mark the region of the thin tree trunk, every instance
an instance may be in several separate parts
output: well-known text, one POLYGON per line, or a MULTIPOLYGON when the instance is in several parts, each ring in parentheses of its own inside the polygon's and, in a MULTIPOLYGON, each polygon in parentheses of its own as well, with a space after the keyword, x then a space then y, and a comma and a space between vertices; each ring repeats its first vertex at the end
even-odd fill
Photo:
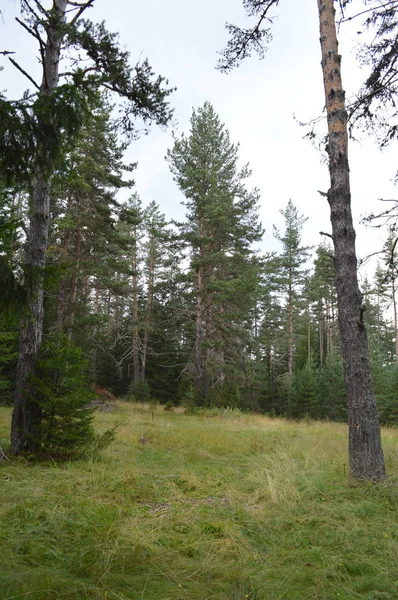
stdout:
POLYGON ((392 283, 392 298, 393 302, 394 322, 395 344, 395 353, 396 361, 398 364, 398 320, 397 309, 396 292, 395 279, 393 276, 392 283))
POLYGON ((331 327, 330 312, 330 308, 328 300, 326 300, 325 314, 326 328, 326 346, 327 356, 330 355, 331 347, 331 327))
POLYGON ((57 303, 57 318, 56 327, 58 334, 62 334, 63 328, 64 315, 66 300, 66 282, 63 277, 60 282, 58 290, 57 303))
MULTIPOLYGON (((64 325, 64 317, 65 309, 67 298, 67 282, 65 278, 66 277, 62 277, 59 284, 57 300, 57 322, 56 327, 58 334, 62 333, 64 325)), ((68 228, 65 233, 62 248, 61 260, 64 264, 68 255, 68 249, 70 237, 71 230, 68 228)), ((66 217, 69 217, 71 209, 72 198, 70 189, 69 187, 67 197, 67 204, 65 214, 66 217)))
MULTIPOLYGON (((11 453, 16 455, 25 450, 36 450, 38 431, 41 421, 41 409, 29 380, 34 371, 42 340, 43 326, 43 272, 46 262, 50 208, 51 172, 49 166, 53 163, 44 142, 38 142, 36 149, 35 172, 32 188, 32 211, 27 239, 26 264, 31 276, 31 290, 29 296, 28 314, 21 321, 19 338, 15 401, 12 417, 11 434, 11 453)), ((50 95, 58 85, 60 53, 64 30, 63 26, 68 0, 54 0, 48 27, 46 46, 44 50, 43 73, 40 95, 50 95)), ((49 117, 44 116, 39 124, 44 128, 49 125, 49 117)))
POLYGON ((119 293, 118 286, 120 278, 120 274, 118 271, 116 275, 116 279, 117 285, 115 295, 115 299, 114 320, 114 328, 116 329, 118 328, 119 312, 119 293))
POLYGON ((373 394, 366 330, 363 319, 362 299, 357 280, 357 262, 355 250, 355 233, 352 221, 348 153, 347 116, 345 105, 345 97, 342 85, 340 69, 341 58, 338 52, 338 44, 336 34, 334 0, 318 0, 323 75, 328 123, 329 142, 328 149, 331 186, 327 194, 331 212, 331 219, 335 252, 335 260, 339 323, 347 400, 349 431, 349 450, 350 472, 353 477, 362 480, 379 480, 385 478, 385 468, 375 396, 373 394))
POLYGON ((195 351, 195 371, 196 369, 195 386, 196 396, 199 403, 201 403, 203 394, 202 385, 202 373, 203 361, 202 357, 203 335, 202 310, 203 308, 203 266, 199 264, 197 272, 197 282, 196 305, 196 314, 195 318, 196 324, 195 351))
POLYGON ((72 337, 75 314, 76 302, 77 298, 78 280, 79 272, 80 268, 81 252, 81 244, 82 240, 81 231, 81 227, 79 223, 76 234, 76 255, 75 259, 76 263, 72 277, 71 286, 70 308, 68 317, 67 322, 67 336, 70 342, 72 337))
POLYGON ((150 241, 149 253, 148 270, 147 295, 147 299, 145 311, 145 321, 144 340, 143 338, 141 377, 144 382, 145 379, 146 361, 149 339, 149 334, 151 323, 152 300, 154 280, 154 265, 155 241, 152 237, 150 241))
POLYGON ((291 286, 289 286, 288 310, 289 317, 288 330, 288 371, 291 376, 293 373, 293 303, 291 286))
POLYGON ((320 362, 320 366, 324 365, 323 364, 324 341, 324 325, 322 307, 322 300, 320 305, 319 312, 319 342, 320 362))
MULTIPOLYGON (((96 344, 97 330, 98 328, 96 324, 93 330, 93 346, 91 354, 91 372, 93 381, 96 382, 97 380, 97 348, 96 344)), ((95 283, 95 291, 94 310, 94 314, 98 316, 99 310, 99 295, 100 297, 98 280, 96 278, 95 283)))
MULTIPOLYGON (((217 375, 218 381, 223 385, 225 381, 225 363, 224 344, 222 344, 217 352, 217 370, 218 368, 217 375)), ((256 327, 256 357, 257 367, 259 364, 259 357, 257 339, 257 324, 256 327)), ((220 318, 221 322, 224 322, 224 308, 222 304, 220 307, 220 318)))
MULTIPOLYGON (((203 368, 202 385, 203 397, 206 398, 208 394, 210 387, 214 385, 214 364, 215 360, 214 351, 212 344, 214 340, 213 321, 213 313, 212 294, 211 290, 207 290, 206 299, 205 326, 205 345, 206 343, 205 358, 203 368)), ((208 282, 212 276, 208 275, 208 282)))
POLYGON ((132 286, 133 318, 132 340, 133 362, 133 377, 136 384, 139 380, 139 353, 138 320, 138 280, 137 265, 138 267, 137 258, 137 242, 135 238, 132 259, 132 269, 133 273, 132 286))

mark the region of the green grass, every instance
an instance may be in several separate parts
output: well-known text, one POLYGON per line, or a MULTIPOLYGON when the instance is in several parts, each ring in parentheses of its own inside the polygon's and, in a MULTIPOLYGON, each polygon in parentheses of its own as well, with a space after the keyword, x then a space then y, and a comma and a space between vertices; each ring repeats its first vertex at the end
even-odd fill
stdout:
MULTIPOLYGON (((98 459, 86 462, 28 464, 21 460, 0 462, 0 600, 244 600, 315 600, 398 599, 398 482, 394 475, 383 485, 350 485, 347 473, 347 428, 341 424, 287 422, 258 416, 191 416, 120 403, 113 412, 97 413, 97 428, 102 430, 118 424, 117 440, 98 459)), ((398 474, 398 430, 384 429, 383 440, 389 474, 398 474)), ((7 447, 10 410, 0 408, 0 446, 7 447)))

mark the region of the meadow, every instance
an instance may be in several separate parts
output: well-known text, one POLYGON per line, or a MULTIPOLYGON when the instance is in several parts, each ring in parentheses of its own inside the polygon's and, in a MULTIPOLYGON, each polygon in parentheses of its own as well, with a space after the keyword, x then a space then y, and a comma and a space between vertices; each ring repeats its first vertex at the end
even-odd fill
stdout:
MULTIPOLYGON (((0 460, 0 600, 315 600, 398 599, 398 429, 383 428, 383 443, 389 476, 386 483, 374 485, 349 482, 346 425, 320 422, 295 422, 231 412, 188 415, 179 410, 168 412, 159 407, 118 403, 108 411, 96 413, 96 427, 99 431, 118 425, 116 440, 100 455, 86 461, 31 463, 23 459, 0 460)), ((7 449, 10 421, 10 409, 0 406, 0 446, 7 449)))

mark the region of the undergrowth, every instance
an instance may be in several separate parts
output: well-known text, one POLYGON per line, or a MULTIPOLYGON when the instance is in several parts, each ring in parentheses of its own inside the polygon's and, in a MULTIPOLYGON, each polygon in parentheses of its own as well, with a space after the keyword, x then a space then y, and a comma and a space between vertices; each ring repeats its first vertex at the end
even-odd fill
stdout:
MULTIPOLYGON (((347 471, 347 427, 339 423, 295 423, 230 411, 186 416, 180 409, 166 412, 159 407, 119 403, 113 411, 96 414, 95 428, 104 431, 117 425, 117 440, 96 459, 78 462, 28 464, 22 459, 0 461, 0 599, 5 600, 269 600, 398 599, 398 487, 397 430, 385 429, 382 436, 390 477, 385 485, 350 484, 347 471)), ((11 410, 0 406, 0 446, 6 450, 11 410)))

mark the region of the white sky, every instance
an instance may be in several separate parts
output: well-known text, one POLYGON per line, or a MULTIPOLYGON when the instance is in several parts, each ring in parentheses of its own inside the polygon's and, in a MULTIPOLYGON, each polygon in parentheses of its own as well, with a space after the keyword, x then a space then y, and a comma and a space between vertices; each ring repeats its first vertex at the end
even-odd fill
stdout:
MULTIPOLYGON (((178 124, 175 133, 188 132, 192 108, 200 106, 207 100, 211 102, 230 132, 232 142, 240 142, 240 156, 242 163, 249 162, 253 172, 250 185, 259 187, 261 194, 260 218, 266 231, 262 246, 264 250, 275 250, 279 246, 272 234, 272 224, 283 229, 283 218, 279 212, 291 198, 301 213, 309 217, 303 232, 304 244, 318 245, 323 239, 318 231, 330 232, 328 203, 316 191, 328 189, 328 170, 319 153, 304 136, 308 129, 299 127, 293 115, 300 121, 307 121, 320 115, 324 107, 316 0, 281 0, 273 28, 274 38, 265 59, 260 62, 255 55, 227 76, 215 70, 218 52, 226 42, 225 20, 241 25, 246 21, 241 0, 155 0, 136 2, 129 0, 96 0, 95 5, 85 15, 93 21, 105 20, 109 31, 119 31, 121 43, 131 52, 132 63, 147 56, 156 73, 167 77, 172 85, 179 89, 170 97, 178 124)), ((360 258, 381 247, 380 233, 359 225, 360 215, 379 210, 377 198, 397 196, 391 181, 397 169, 393 146, 382 154, 371 140, 363 139, 360 144, 351 142, 350 155, 353 212, 357 236, 357 247, 360 258)), ((172 146, 171 130, 161 131, 154 127, 149 135, 131 145, 127 154, 127 161, 139 161, 135 175, 136 189, 145 204, 154 199, 169 218, 181 219, 184 213, 180 193, 173 181, 164 157, 167 149, 172 146)), ((3 17, 0 27, 1 49, 15 50, 20 63, 27 71, 39 70, 36 49, 30 38, 13 20, 18 11, 18 0, 0 0, 3 17)), ((355 33, 358 23, 349 30, 344 27, 340 34, 343 83, 349 97, 359 86, 364 76, 355 60, 355 33)), ((9 66, 1 74, 0 89, 8 89, 8 97, 15 97, 30 85, 9 66)))

